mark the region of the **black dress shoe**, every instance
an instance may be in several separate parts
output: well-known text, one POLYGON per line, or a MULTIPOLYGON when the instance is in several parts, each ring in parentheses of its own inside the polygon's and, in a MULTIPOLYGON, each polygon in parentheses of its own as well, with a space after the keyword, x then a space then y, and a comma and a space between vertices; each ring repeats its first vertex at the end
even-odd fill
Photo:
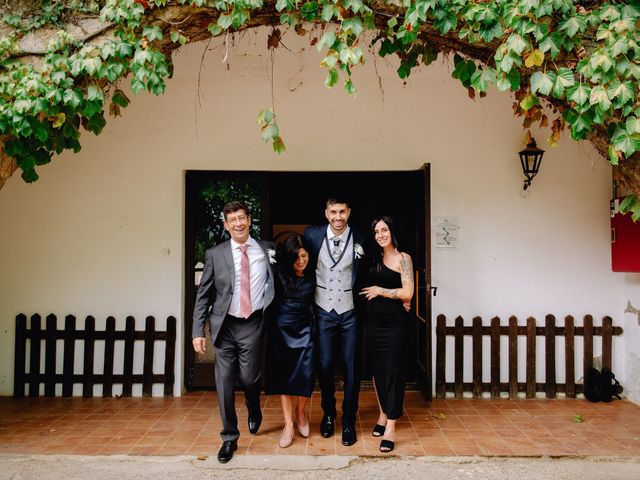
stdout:
POLYGON ((356 431, 354 426, 349 424, 343 425, 342 438, 342 444, 345 446, 350 446, 357 442, 357 438, 356 431))
POLYGON ((217 454, 217 458, 220 463, 226 463, 233 458, 233 453, 237 448, 237 441, 224 441, 222 446, 217 454))
POLYGON ((320 430, 322 437, 327 438, 331 437, 334 433, 334 429, 335 417, 324 414, 322 418, 320 426, 320 430))
POLYGON ((258 431, 260 427, 262 420, 262 414, 260 410, 259 410, 254 414, 250 414, 248 418, 248 424, 249 432, 252 434, 256 434, 258 431))

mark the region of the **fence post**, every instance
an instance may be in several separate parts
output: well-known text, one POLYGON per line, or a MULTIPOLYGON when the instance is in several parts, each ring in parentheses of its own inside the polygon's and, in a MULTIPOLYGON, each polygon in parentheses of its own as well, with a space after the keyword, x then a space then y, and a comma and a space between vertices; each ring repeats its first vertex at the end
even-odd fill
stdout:
POLYGON ((526 366, 527 370, 526 375, 526 398, 534 398, 536 394, 536 322, 534 318, 530 317, 527 320, 527 353, 526 366))
POLYGON ((474 317, 472 321, 472 365, 473 387, 472 392, 473 398, 478 398, 482 396, 482 363, 483 359, 482 350, 482 321, 481 317, 474 317))
POLYGON ((176 329, 176 321, 175 317, 171 316, 167 318, 166 334, 165 357, 165 371, 164 396, 173 396, 173 388, 175 380, 175 351, 176 329))
POLYGON ((70 397, 73 392, 74 362, 76 326, 76 318, 72 315, 67 315, 65 318, 64 345, 63 362, 63 397, 70 397))
POLYGON ((153 375, 154 340, 155 320, 154 316, 148 316, 145 323, 143 373, 143 397, 149 397, 152 395, 153 375))
POLYGON ((15 346, 14 359, 14 398, 23 398, 25 394, 25 372, 26 362, 25 358, 26 354, 26 315, 22 314, 17 314, 16 319, 15 346))
POLYGON ((446 319, 445 315, 441 314, 437 316, 436 331, 436 398, 445 398, 446 394, 446 319))
POLYGON ((491 365, 490 369, 491 381, 491 394, 492 398, 500 398, 500 321, 499 317, 494 317, 491 321, 490 353, 491 357, 491 365))
POLYGON ((49 314, 46 319, 45 350, 45 374, 44 378, 45 386, 45 397, 55 397, 55 382, 57 335, 57 317, 53 314, 49 314))
POLYGON ((103 385, 102 394, 103 398, 111 397, 113 392, 113 372, 114 356, 115 334, 115 319, 112 315, 106 318, 105 341, 104 359, 103 376, 103 385))
POLYGON ((569 398, 576 398, 575 381, 575 367, 574 338, 575 333, 574 328, 574 319, 571 315, 565 316, 565 396, 569 398))
POLYGON ((462 398, 464 386, 463 383, 464 357, 464 353, 463 320, 461 316, 459 316, 455 319, 454 342, 455 347, 454 352, 455 358, 454 363, 455 375, 454 392, 455 398, 462 398))
POLYGON ((584 356, 583 361, 583 366, 584 370, 583 374, 585 377, 589 369, 593 367, 593 317, 590 315, 585 315, 584 319, 583 330, 583 345, 584 343, 583 352, 584 356))
POLYGON ((125 344, 125 350, 123 370, 123 397, 132 397, 133 370, 134 349, 135 333, 135 319, 131 316, 126 317, 125 344))
POLYGON ((602 323, 602 368, 607 368, 611 370, 612 366, 612 318, 608 316, 604 316, 602 323))
POLYGON ((30 347, 29 396, 31 397, 35 397, 39 396, 41 347, 41 340, 42 336, 41 331, 41 317, 38 313, 31 316, 30 343, 30 347))
POLYGON ((94 361, 95 324, 95 318, 92 316, 87 316, 85 321, 84 342, 83 391, 83 397, 88 398, 92 397, 93 387, 94 361))
POLYGON ((508 342, 509 346, 509 398, 517 398, 518 392, 518 332, 517 319, 514 315, 509 318, 509 338, 508 342))
POLYGON ((546 397, 551 399, 556 397, 556 392, 557 388, 556 381, 556 359, 555 336, 555 317, 550 314, 545 316, 545 383, 546 397))

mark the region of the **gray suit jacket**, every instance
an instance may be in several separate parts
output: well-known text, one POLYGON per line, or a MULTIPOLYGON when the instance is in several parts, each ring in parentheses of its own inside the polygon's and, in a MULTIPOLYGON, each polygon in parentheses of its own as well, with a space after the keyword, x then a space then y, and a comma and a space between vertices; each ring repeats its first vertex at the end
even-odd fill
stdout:
MULTIPOLYGON (((215 346, 218 335, 229 309, 233 293, 235 274, 234 264, 230 241, 226 241, 206 251, 203 273, 197 293, 194 310, 192 332, 192 338, 204 337, 205 322, 208 316, 210 321, 212 342, 215 346)), ((268 241, 256 240, 263 250, 268 263, 267 274, 267 282, 265 287, 264 308, 268 308, 274 297, 274 277, 267 250, 275 250, 274 244, 268 241)))

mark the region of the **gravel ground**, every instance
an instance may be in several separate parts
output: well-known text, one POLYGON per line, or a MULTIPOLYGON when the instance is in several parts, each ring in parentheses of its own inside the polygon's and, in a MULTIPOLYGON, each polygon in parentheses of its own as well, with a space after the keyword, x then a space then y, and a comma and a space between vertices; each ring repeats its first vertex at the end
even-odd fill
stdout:
POLYGON ((437 457, 404 457, 378 458, 356 457, 254 456, 238 456, 226 465, 220 465, 214 457, 199 459, 191 456, 157 457, 41 455, 0 455, 0 479, 23 480, 31 479, 44 480, 107 480, 111 479, 126 480, 174 480, 183 478, 191 480, 208 479, 227 480, 331 480, 335 479, 454 480, 468 479, 479 480, 489 479, 512 480, 568 479, 589 480, 640 480, 640 458, 593 457, 589 458, 527 458, 437 457))

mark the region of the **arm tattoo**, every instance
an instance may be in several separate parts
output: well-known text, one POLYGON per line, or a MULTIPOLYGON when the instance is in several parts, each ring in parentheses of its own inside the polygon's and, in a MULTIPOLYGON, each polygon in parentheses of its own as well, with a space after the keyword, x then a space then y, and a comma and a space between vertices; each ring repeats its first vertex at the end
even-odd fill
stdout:
POLYGON ((385 296, 393 299, 397 297, 397 289, 387 289, 381 288, 382 296, 385 296))
POLYGON ((413 285, 414 280, 413 279, 413 268, 411 258, 409 255, 403 254, 400 262, 401 272, 403 283, 407 283, 409 285, 413 285))

